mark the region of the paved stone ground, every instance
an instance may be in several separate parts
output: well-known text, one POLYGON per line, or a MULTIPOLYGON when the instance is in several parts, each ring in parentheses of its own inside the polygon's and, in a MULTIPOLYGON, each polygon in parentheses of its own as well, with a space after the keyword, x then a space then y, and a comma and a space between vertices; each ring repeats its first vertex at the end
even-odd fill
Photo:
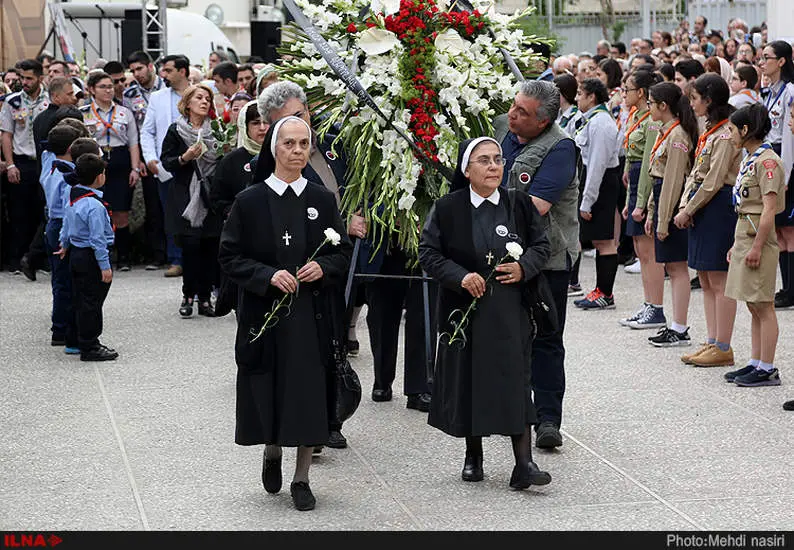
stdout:
MULTIPOLYGON (((726 368, 695 369, 679 362, 680 349, 657 350, 645 343, 649 332, 619 328, 618 319, 634 310, 641 300, 640 276, 618 273, 615 311, 585 312, 570 307, 566 337, 568 389, 563 427, 565 445, 557 452, 535 452, 536 462, 553 474, 553 484, 519 493, 507 487, 513 459, 508 438, 494 437, 484 441, 486 480, 471 485, 460 480, 464 443, 426 425, 426 415, 405 408, 401 377, 395 382, 395 399, 387 404, 371 402, 372 366, 364 322, 359 325, 361 356, 353 360, 366 392, 360 408, 343 430, 351 445, 345 450, 326 449, 314 461, 310 479, 319 504, 314 512, 300 513, 292 508, 288 487, 295 451, 286 450, 284 468, 287 489, 275 496, 264 493, 260 480, 262 447, 240 447, 233 444, 235 367, 233 360, 234 317, 179 319, 180 281, 138 269, 116 275, 105 309, 105 342, 122 354, 117 362, 102 364, 84 363, 49 345, 50 288, 48 275, 33 284, 22 277, 0 273, 0 368, 4 387, 0 410, 0 530, 323 530, 595 530, 790 529, 794 522, 794 414, 782 411, 781 402, 794 397, 788 365, 794 346, 789 339, 794 311, 780 311, 781 337, 777 355, 785 385, 775 388, 738 388, 721 381, 726 368)), ((745 362, 749 349, 749 314, 740 306, 735 334, 736 361, 745 362)), ((690 309, 693 338, 698 343, 704 336, 701 292, 695 291, 690 309)), ((582 282, 593 284, 593 259, 583 260, 582 282)))

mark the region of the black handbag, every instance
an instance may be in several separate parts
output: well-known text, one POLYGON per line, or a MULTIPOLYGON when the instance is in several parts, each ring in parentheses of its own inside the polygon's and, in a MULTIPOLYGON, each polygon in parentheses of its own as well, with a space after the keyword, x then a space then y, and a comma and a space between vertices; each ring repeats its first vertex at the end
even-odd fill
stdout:
POLYGON ((330 414, 330 423, 340 425, 350 418, 358 408, 361 400, 362 390, 359 378, 357 374, 350 364, 346 356, 346 351, 343 346, 337 339, 333 343, 334 351, 333 364, 330 382, 332 386, 330 414))

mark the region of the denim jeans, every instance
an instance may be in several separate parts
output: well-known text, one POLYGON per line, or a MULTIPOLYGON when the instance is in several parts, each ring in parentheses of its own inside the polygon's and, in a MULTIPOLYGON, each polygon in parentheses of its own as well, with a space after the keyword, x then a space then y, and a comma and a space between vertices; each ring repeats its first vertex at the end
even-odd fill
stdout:
MULTIPOLYGON (((171 265, 182 265, 182 254, 181 249, 175 244, 174 235, 166 233, 166 251, 168 263, 171 265)), ((168 215, 167 200, 170 185, 172 185, 172 180, 162 181, 158 180, 158 190, 163 211, 164 221, 168 215)))

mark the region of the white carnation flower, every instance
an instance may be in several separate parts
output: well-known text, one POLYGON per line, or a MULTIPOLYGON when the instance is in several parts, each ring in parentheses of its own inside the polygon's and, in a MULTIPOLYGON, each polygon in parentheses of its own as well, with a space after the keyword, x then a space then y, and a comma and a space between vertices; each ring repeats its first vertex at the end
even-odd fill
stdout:
POLYGON ((524 251, 522 247, 516 242, 508 242, 505 247, 510 257, 515 260, 519 260, 524 251))
POLYGON ((332 228, 328 228, 324 230, 325 238, 333 245, 335 246, 339 245, 341 241, 341 235, 332 228))

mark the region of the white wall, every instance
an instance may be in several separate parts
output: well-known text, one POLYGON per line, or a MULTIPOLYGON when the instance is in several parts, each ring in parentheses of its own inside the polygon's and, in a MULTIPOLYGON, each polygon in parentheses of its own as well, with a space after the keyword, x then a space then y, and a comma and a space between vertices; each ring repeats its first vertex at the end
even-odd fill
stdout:
POLYGON ((768 17, 767 19, 769 40, 786 40, 791 43, 794 42, 794 6, 792 6, 791 0, 767 0, 767 7, 768 17))

